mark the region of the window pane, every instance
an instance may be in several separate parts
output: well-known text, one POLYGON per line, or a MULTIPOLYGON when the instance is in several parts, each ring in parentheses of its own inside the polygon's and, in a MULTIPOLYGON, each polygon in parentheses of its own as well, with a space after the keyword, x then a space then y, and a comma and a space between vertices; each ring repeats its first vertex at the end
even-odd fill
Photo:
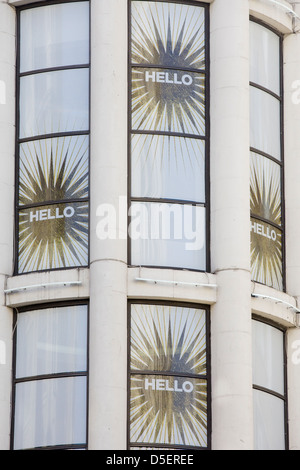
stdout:
POLYGON ((253 384, 272 390, 283 395, 284 393, 284 343, 283 332, 278 329, 259 321, 253 321, 253 384))
POLYGON ((14 442, 14 449, 27 449, 37 447, 86 443, 86 377, 69 377, 67 378, 61 378, 23 382, 16 384, 15 409, 14 442))
POLYGON ((267 93, 260 90, 254 87, 250 87, 250 146, 256 149, 264 152, 279 160, 281 159, 281 137, 280 114, 280 101, 267 93))
POLYGON ((131 442, 142 443, 179 444, 186 446, 200 446, 205 447, 207 443, 207 385, 205 380, 183 377, 156 375, 135 375, 131 375, 131 415, 130 438, 131 442))
POLYGON ((76 2, 57 5, 42 6, 42 7, 23 10, 20 15, 21 26, 20 31, 20 72, 42 69, 52 67, 65 66, 79 64, 85 64, 89 62, 89 2, 76 2))
POLYGON ((282 232, 273 226, 254 218, 251 218, 251 260, 252 280, 262 283, 280 290, 283 288, 282 254, 282 232))
POLYGON ((278 225, 281 225, 281 167, 271 160, 262 156, 252 152, 250 158, 250 170, 251 210, 251 214, 264 218, 278 225))
POLYGON ((132 74, 132 128, 136 130, 146 130, 174 132, 191 134, 205 136, 205 76, 202 74, 182 71, 147 68, 134 68, 132 74))
POLYGON ((279 37, 274 33, 268 29, 254 22, 250 22, 250 81, 262 86, 272 91, 278 95, 280 94, 280 54, 279 37))
POLYGON ((285 450, 285 435, 284 402, 283 400, 267 393, 262 392, 258 390, 253 390, 254 402, 254 435, 255 443, 254 441, 255 450, 285 450))
POLYGON ((186 374, 206 374, 206 311, 198 309, 176 306, 133 304, 131 308, 131 370, 146 370, 183 373, 186 374))
POLYGON ((145 203, 132 203, 130 211, 131 213, 130 234, 131 238, 131 263, 134 265, 142 265, 168 267, 188 268, 198 270, 205 270, 206 264, 205 221, 205 208, 196 206, 175 204, 145 203))
POLYGON ((77 69, 35 74, 35 75, 21 77, 20 82, 20 126, 19 137, 22 138, 52 133, 74 131, 81 131, 89 129, 89 69, 77 69))
POLYGON ((56 204, 24 209, 19 212, 19 273, 24 272, 34 271, 67 267, 87 265, 88 261, 88 226, 89 208, 88 203, 70 203, 68 204, 56 204))
POLYGON ((146 63, 156 65, 201 69, 205 69, 205 51, 204 47, 205 37, 205 12, 204 8, 186 5, 164 2, 132 1, 132 62, 137 64, 146 63))
POLYGON ((63 372, 87 371, 87 305, 79 305, 54 308, 34 310, 18 314, 17 334, 16 378, 58 373, 63 372))
POLYGON ((166 136, 150 135, 132 135, 132 152, 131 179, 132 197, 168 198, 188 201, 205 202, 205 143, 201 140, 166 136))
POLYGON ((83 136, 77 136, 48 139, 23 143, 20 147, 19 174, 19 203, 22 205, 74 198, 83 198, 88 197, 89 138, 85 135, 83 136))

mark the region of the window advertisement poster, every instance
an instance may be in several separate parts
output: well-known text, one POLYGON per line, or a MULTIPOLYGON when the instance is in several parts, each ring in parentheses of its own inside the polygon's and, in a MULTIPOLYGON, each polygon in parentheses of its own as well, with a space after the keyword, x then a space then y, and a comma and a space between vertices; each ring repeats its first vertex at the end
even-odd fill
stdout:
POLYGON ((207 373, 206 310, 192 307, 164 305, 131 304, 131 351, 130 358, 131 362, 130 387, 130 438, 131 444, 160 445, 189 446, 201 448, 207 448, 207 373))
POLYGON ((282 264, 283 260, 282 251, 282 220, 281 197, 281 167, 275 162, 253 152, 252 151, 250 161, 250 185, 251 223, 250 227, 251 233, 251 253, 252 279, 258 282, 268 285, 277 289, 282 289, 283 283, 282 264))

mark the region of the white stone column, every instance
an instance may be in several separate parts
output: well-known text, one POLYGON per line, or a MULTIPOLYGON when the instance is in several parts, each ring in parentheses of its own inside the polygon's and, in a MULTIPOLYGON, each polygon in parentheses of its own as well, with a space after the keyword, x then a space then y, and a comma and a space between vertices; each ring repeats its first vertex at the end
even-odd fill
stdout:
POLYGON ((5 307, 5 297, 4 293, 6 276, 12 275, 13 265, 14 203, 14 165, 15 143, 15 13, 12 7, 8 6, 5 2, 0 2, 0 143, 0 218, 1 222, 0 241, 0 358, 0 450, 8 450, 10 443, 11 392, 12 380, 11 372, 12 366, 12 310, 5 307))
POLYGON ((249 9, 248 0, 215 0, 211 6, 211 101, 210 105, 211 125, 211 242, 212 272, 216 272, 218 285, 217 302, 211 309, 212 404, 212 450, 230 449, 237 450, 253 449, 252 374, 251 308, 250 255, 250 203, 249 180, 249 9))
POLYGON ((89 449, 126 449, 127 403, 127 242, 126 238, 127 210, 127 75, 128 67, 126 46, 128 41, 127 0, 91 0, 91 7, 91 140, 91 224, 90 247, 91 251, 90 268, 90 339, 89 362, 89 449), (106 227, 105 222, 114 224, 106 227), (112 229, 106 237, 106 231, 112 229), (121 226, 119 216, 122 218, 121 226))
MULTIPOLYGON (((300 245, 299 241, 300 225, 300 201, 299 192, 300 170, 300 143, 299 139, 300 123, 300 33, 287 35, 284 40, 284 113, 285 117, 284 124, 285 175, 285 186, 286 264, 287 293, 297 298, 298 308, 300 304, 300 245)), ((300 331, 299 327, 290 329, 287 333, 287 366, 288 390, 289 436, 289 445, 291 450, 300 450, 300 331)), ((297 29, 300 29, 300 22, 297 22, 297 29)), ((298 6, 298 15, 300 10, 298 6)))

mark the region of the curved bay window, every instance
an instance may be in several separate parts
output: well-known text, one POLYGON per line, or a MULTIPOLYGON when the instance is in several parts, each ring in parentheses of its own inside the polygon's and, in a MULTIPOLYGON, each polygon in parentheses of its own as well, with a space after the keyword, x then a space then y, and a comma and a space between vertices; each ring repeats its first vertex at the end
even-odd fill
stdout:
POLYGON ((252 280, 262 283, 280 290, 284 290, 284 223, 283 190, 283 147, 282 114, 283 107, 281 38, 277 34, 261 24, 251 21, 250 26, 250 109, 251 113, 250 146, 250 168, 251 179, 250 183, 251 199, 251 258, 252 280))
POLYGON ((87 365, 88 323, 88 304, 83 302, 75 305, 56 305, 38 308, 20 310, 16 316, 15 339, 14 396, 13 405, 12 441, 11 448, 15 450, 21 449, 54 448, 69 449, 74 448, 79 449, 87 447, 87 365))
POLYGON ((257 319, 253 319, 253 377, 254 421, 254 442, 256 450, 287 450, 287 400, 286 381, 285 332, 277 327, 257 319))
POLYGON ((209 348, 208 339, 208 310, 194 305, 138 302, 130 303, 130 400, 129 447, 134 448, 196 448, 207 449, 210 445, 210 425, 208 367, 209 348))
POLYGON ((17 134, 18 140, 16 213, 17 217, 17 254, 16 273, 24 273, 28 272, 88 265, 89 197, 89 28, 89 1, 73 1, 64 3, 50 2, 46 5, 20 9, 18 13, 18 34, 19 40, 18 63, 19 84, 18 95, 18 117, 17 134))
POLYGON ((206 271, 208 264, 207 246, 208 190, 208 168, 207 161, 208 143, 207 80, 208 54, 206 37, 208 32, 207 6, 190 2, 154 1, 131 0, 131 102, 130 169, 130 264, 136 265, 184 268, 206 271))

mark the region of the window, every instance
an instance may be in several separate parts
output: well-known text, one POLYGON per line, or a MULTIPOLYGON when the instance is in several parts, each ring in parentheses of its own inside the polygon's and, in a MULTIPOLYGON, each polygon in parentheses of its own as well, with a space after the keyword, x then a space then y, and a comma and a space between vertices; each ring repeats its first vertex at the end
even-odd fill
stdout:
POLYGON ((287 413, 285 369, 285 342, 284 331, 276 327, 258 320, 253 320, 253 388, 254 410, 254 442, 256 450, 285 450, 287 446, 287 413))
POLYGON ((131 302, 130 307, 130 404, 129 445, 133 448, 210 448, 210 424, 208 368, 209 347, 208 340, 208 310, 194 305, 178 304, 131 302))
POLYGON ((85 1, 72 2, 46 5, 21 9, 18 13, 19 42, 18 59, 18 111, 17 134, 17 192, 16 196, 17 258, 16 273, 21 273, 88 265, 89 197, 89 2, 85 1))
POLYGON ((130 153, 129 163, 130 171, 130 265, 136 265, 185 268, 203 271, 208 270, 209 257, 207 252, 208 240, 208 166, 207 162, 208 148, 208 51, 206 38, 208 33, 208 13, 207 6, 199 4, 158 1, 143 1, 131 0, 131 55, 130 70, 131 74, 130 153))
POLYGON ((15 353, 12 449, 57 448, 67 449, 72 448, 86 448, 87 442, 87 352, 88 308, 86 303, 81 303, 77 305, 64 305, 22 310, 17 314, 15 334, 15 353))
POLYGON ((251 226, 251 257, 252 279, 280 290, 284 290, 284 218, 283 195, 283 144, 282 113, 283 109, 281 39, 277 34, 261 24, 251 21, 250 26, 250 112, 251 116, 250 143, 250 170, 251 178, 250 182, 251 226))

